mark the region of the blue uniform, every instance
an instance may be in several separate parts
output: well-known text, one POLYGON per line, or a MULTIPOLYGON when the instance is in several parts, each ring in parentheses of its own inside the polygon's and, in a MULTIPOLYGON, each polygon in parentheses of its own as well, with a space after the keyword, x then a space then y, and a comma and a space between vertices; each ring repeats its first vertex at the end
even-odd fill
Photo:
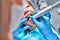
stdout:
POLYGON ((44 38, 42 34, 41 34, 37 28, 33 30, 25 36, 22 40, 44 40, 44 38))

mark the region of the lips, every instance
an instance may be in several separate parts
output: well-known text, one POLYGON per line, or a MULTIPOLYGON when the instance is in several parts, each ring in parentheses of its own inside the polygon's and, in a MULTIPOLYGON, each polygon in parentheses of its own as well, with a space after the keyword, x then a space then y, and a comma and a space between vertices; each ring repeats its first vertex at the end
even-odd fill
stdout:
POLYGON ((23 18, 27 18, 31 16, 33 12, 34 11, 28 10, 30 11, 25 11, 23 17, 23 18))

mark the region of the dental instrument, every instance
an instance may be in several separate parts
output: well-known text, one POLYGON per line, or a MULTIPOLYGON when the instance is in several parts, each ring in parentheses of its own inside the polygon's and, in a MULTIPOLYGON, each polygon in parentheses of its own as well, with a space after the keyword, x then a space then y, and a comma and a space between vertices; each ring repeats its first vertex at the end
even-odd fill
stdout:
POLYGON ((36 18, 37 18, 43 15, 48 11, 49 11, 54 8, 58 6, 59 4, 60 6, 60 1, 56 3, 42 10, 33 16, 36 18))

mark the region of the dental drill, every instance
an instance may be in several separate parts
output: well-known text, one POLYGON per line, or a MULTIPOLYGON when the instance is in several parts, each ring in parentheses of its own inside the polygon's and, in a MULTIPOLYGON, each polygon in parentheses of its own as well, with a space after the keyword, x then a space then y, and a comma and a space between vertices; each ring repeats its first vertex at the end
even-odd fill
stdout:
POLYGON ((60 1, 56 3, 52 5, 51 5, 44 9, 40 11, 36 14, 35 13, 34 17, 37 18, 45 14, 46 14, 47 11, 49 11, 54 8, 58 6, 59 4, 60 6, 60 1))
MULTIPOLYGON (((32 17, 34 17, 37 18, 45 14, 46 14, 47 11, 50 11, 54 8, 60 6, 60 1, 56 3, 52 5, 51 5, 44 9, 40 11, 36 14, 32 17)), ((58 34, 56 30, 54 30, 55 26, 53 29, 54 33, 55 32, 59 39, 60 39, 59 32, 58 34)))

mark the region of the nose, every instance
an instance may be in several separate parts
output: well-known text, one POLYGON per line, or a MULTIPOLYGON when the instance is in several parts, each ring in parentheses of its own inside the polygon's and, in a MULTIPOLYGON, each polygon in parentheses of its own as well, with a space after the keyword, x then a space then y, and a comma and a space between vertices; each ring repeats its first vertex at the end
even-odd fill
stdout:
POLYGON ((30 17, 33 12, 31 11, 26 11, 24 15, 24 18, 29 17, 30 17))

